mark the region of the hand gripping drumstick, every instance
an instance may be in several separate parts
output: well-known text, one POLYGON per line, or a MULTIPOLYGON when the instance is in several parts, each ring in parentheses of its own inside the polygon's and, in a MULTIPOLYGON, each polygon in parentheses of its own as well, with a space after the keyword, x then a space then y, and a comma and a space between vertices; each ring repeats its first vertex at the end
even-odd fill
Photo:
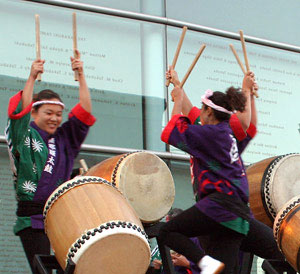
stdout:
MULTIPOLYGON (((181 48, 183 42, 187 29, 187 28, 185 25, 182 30, 182 33, 179 41, 177 47, 173 60, 172 65, 172 66, 174 70, 177 62, 177 61, 181 48)), ((168 87, 170 83, 170 79, 168 79, 165 85, 167 86, 165 87, 168 87)))
POLYGON ((202 45, 199 50, 197 54, 189 68, 183 79, 180 84, 180 88, 182 88, 190 74, 197 62, 200 57, 206 46, 207 45, 203 44, 202 45))
MULTIPOLYGON (((250 68, 247 55, 245 42, 243 32, 242 30, 239 31, 240 35, 240 38, 242 46, 244 58, 245 59, 245 63, 247 72, 250 71, 250 68)), ((256 90, 252 89, 253 94, 258 98, 258 94, 257 94, 256 90)))
MULTIPOLYGON (((78 56, 76 52, 77 46, 77 27, 76 18, 76 14, 75 11, 72 15, 72 19, 73 33, 73 52, 74 58, 78 58, 78 56)), ((74 80, 77 81, 78 81, 78 72, 76 69, 74 72, 74 80)))
MULTIPOLYGON (((236 60, 240 67, 244 75, 247 73, 237 53, 233 45, 234 44, 231 44, 229 45, 236 59, 236 60)), ((258 96, 257 92, 253 89, 253 91, 252 91, 254 95, 258 98, 258 96)))
MULTIPOLYGON (((36 59, 41 59, 41 55, 40 42, 40 21, 39 16, 37 13, 35 16, 35 26, 36 42, 36 59)), ((41 76, 40 72, 37 76, 37 80, 40 81, 41 81, 41 76)))

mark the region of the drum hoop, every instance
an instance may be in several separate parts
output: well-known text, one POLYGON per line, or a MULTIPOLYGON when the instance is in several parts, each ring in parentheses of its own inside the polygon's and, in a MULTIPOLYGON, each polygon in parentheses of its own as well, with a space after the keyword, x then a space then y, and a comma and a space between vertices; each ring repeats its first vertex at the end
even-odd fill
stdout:
POLYGON ((104 179, 99 177, 93 176, 82 176, 72 182, 67 183, 66 186, 63 187, 57 191, 54 192, 51 197, 48 198, 48 202, 46 202, 43 213, 44 222, 46 218, 47 214, 54 203, 58 198, 68 191, 77 186, 80 185, 92 183, 96 183, 105 184, 112 187, 121 193, 115 185, 104 179))
POLYGON ((80 256, 84 253, 85 249, 84 247, 88 248, 88 244, 84 246, 84 244, 89 243, 91 244, 98 239, 104 238, 110 235, 115 234, 113 230, 118 230, 118 232, 129 234, 133 234, 137 236, 143 240, 147 245, 149 249, 149 258, 151 253, 149 240, 147 235, 143 229, 137 225, 133 223, 124 221, 116 220, 117 221, 112 221, 101 224, 99 227, 87 230, 81 237, 76 240, 69 250, 66 261, 71 260, 75 263, 79 260, 80 256), (83 247, 83 249, 79 248, 83 247))
POLYGON ((279 211, 279 212, 277 216, 273 227, 273 231, 274 237, 277 243, 279 244, 278 238, 278 234, 282 223, 289 212, 300 204, 300 197, 298 196, 293 198, 279 211))
POLYGON ((111 182, 115 185, 116 185, 116 177, 118 169, 123 160, 129 156, 130 155, 136 153, 143 152, 141 151, 133 151, 135 152, 130 152, 123 155, 118 161, 113 170, 111 178, 111 182))
POLYGON ((275 167, 280 161, 288 156, 296 155, 299 153, 290 153, 288 154, 282 155, 273 160, 266 169, 262 179, 261 194, 263 205, 268 216, 273 222, 276 217, 277 213, 272 202, 271 195, 271 183, 270 185, 272 174, 273 176, 273 170, 275 167))

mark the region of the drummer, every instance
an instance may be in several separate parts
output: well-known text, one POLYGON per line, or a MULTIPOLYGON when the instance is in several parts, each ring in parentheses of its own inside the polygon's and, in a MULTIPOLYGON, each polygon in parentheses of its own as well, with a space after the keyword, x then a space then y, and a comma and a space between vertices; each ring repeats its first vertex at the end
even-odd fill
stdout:
POLYGON ((8 124, 5 132, 6 136, 18 203, 17 208, 17 219, 14 228, 14 233, 19 236, 31 268, 33 272, 33 259, 35 254, 50 254, 50 243, 44 231, 43 218, 42 214, 45 201, 58 186, 69 179, 72 171, 74 159, 79 152, 80 147, 88 133, 89 127, 93 125, 96 119, 91 113, 92 107, 90 96, 83 70, 83 63, 80 59, 80 54, 77 50, 78 58, 71 57, 71 66, 73 71, 78 71, 79 79, 79 103, 70 111, 68 120, 61 125, 63 112, 65 107, 59 95, 51 90, 47 89, 33 95, 34 84, 39 73, 43 73, 45 60, 35 60, 32 64, 29 77, 23 90, 19 92, 10 99, 8 109, 8 124), (29 122, 31 116, 34 120, 29 122))
POLYGON ((243 82, 243 92, 230 86, 225 93, 207 90, 201 98, 202 102, 202 110, 193 107, 180 85, 177 74, 172 68, 165 74, 175 86, 171 94, 174 102, 172 117, 162 133, 162 140, 183 150, 191 155, 191 166, 193 185, 196 196, 197 203, 163 226, 160 231, 159 238, 168 246, 199 265, 202 274, 217 273, 223 271, 225 263, 225 273, 238 273, 238 255, 240 250, 253 253, 263 258, 274 259, 284 259, 276 246, 271 229, 253 218, 248 207, 248 184, 242 160, 240 155, 256 132, 256 124, 257 120, 254 99, 251 93, 252 88, 257 88, 253 72, 248 72, 245 76, 243 82), (205 250, 206 254, 194 245, 188 238, 203 235, 210 235, 209 247, 205 250), (236 110, 236 115, 230 115, 236 110), (201 121, 201 126, 196 124, 201 121), (242 121, 241 126, 238 120, 242 121))

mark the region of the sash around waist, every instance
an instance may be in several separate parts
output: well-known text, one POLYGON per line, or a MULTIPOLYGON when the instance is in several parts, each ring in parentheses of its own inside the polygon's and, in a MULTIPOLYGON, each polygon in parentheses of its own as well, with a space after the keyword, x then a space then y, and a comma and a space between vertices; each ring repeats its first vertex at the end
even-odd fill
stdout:
POLYGON ((45 203, 46 202, 28 201, 18 201, 17 209, 16 214, 19 217, 29 217, 33 215, 43 214, 43 210, 45 203))
POLYGON ((214 201, 225 208, 232 212, 243 219, 249 221, 251 216, 250 209, 247 204, 242 201, 237 197, 223 193, 217 192, 211 193, 213 194, 208 195, 209 199, 214 201))

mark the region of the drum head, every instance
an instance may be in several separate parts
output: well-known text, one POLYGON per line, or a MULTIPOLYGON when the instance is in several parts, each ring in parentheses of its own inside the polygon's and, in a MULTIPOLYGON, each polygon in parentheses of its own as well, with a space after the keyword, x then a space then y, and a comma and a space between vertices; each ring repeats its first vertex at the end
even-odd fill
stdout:
POLYGON ((76 264, 75 273, 85 274, 83 273, 96 274, 120 274, 118 273, 127 274, 145 274, 150 262, 150 250, 143 240, 133 235, 120 233, 121 234, 114 234, 106 237, 96 242, 87 249, 80 257, 76 264))
POLYGON ((286 203, 296 195, 300 193, 300 154, 292 154, 281 157, 273 167, 271 166, 268 171, 270 175, 265 184, 265 188, 264 190, 269 211, 273 216, 275 218, 277 214, 283 206, 286 203))
POLYGON ((166 215, 172 206, 175 195, 175 190, 173 178, 167 165, 157 156, 151 153, 145 152, 139 152, 128 155, 121 163, 118 168, 116 176, 116 183, 118 187, 135 210, 142 222, 146 223, 150 223, 158 221, 166 215))

